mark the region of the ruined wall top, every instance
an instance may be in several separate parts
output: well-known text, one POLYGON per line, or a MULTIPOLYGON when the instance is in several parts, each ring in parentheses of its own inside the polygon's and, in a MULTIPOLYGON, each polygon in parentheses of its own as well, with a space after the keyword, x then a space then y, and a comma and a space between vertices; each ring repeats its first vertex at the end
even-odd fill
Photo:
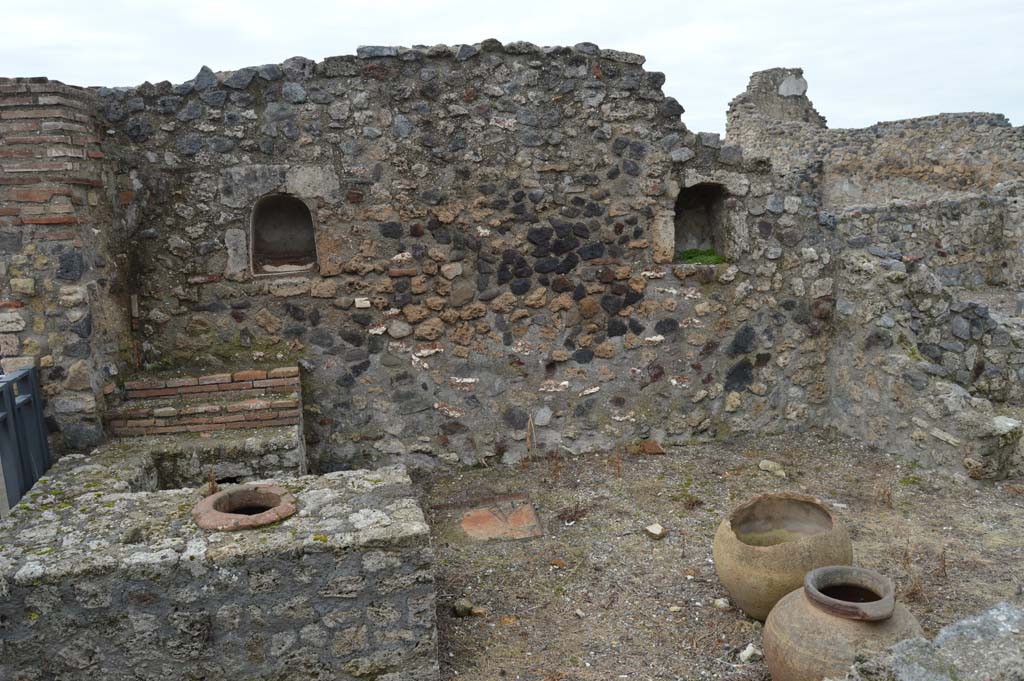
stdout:
POLYGON ((950 113, 879 123, 865 128, 829 129, 806 95, 807 83, 800 68, 776 68, 752 74, 748 87, 730 103, 727 126, 727 141, 742 148, 746 154, 770 159, 776 171, 821 191, 825 207, 834 208, 887 203, 896 200, 922 201, 1002 191, 1000 186, 1017 181, 1024 169, 1024 128, 1012 126, 1003 114, 978 112, 950 113))
MULTIPOLYGON (((729 125, 734 127, 743 118, 756 116, 768 120, 783 123, 790 122, 804 124, 817 128, 827 128, 826 119, 817 112, 806 95, 808 85, 801 68, 773 68, 753 73, 746 90, 731 101, 729 107, 729 125)), ((734 129, 730 127, 729 134, 734 134, 734 129)))

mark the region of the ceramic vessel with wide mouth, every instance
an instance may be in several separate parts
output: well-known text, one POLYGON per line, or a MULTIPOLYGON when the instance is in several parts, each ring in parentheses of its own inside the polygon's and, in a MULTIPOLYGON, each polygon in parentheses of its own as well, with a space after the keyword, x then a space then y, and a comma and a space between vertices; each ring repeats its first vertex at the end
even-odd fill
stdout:
POLYGON ((806 575, 803 586, 782 598, 768 616, 763 633, 764 654, 773 681, 819 681, 824 678, 844 678, 858 651, 880 651, 908 638, 923 636, 922 630, 916 619, 903 605, 896 602, 894 584, 886 577, 869 569, 847 566, 828 566, 811 571, 806 575))
POLYGON ((761 495, 738 506, 721 523, 714 538, 713 553, 716 572, 735 605, 752 618, 763 621, 780 598, 800 586, 808 572, 822 566, 851 564, 853 559, 852 543, 845 528, 817 498, 796 493, 784 492, 761 495))
POLYGON ((265 526, 284 519, 295 513, 296 509, 295 497, 283 487, 272 485, 251 484, 238 486, 226 489, 206 497, 198 502, 192 510, 193 519, 200 528, 218 531, 235 531, 265 526))

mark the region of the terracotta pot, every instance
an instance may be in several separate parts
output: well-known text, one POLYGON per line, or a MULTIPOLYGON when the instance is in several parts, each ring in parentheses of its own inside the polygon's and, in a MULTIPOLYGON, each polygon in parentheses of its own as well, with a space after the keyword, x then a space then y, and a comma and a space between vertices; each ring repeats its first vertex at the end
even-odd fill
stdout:
POLYGON ((923 632, 915 617, 901 604, 896 603, 894 587, 890 579, 876 572, 864 568, 845 566, 828 566, 808 572, 803 587, 784 596, 770 613, 763 631, 763 649, 773 681, 820 681, 825 677, 844 678, 858 651, 881 651, 904 639, 923 636, 923 632))
POLYGON ((786 492, 762 495, 740 505, 722 521, 716 533, 713 546, 714 564, 719 577, 734 603, 752 618, 763 621, 776 603, 784 596, 801 585, 806 574, 817 567, 853 563, 852 543, 844 526, 814 497, 786 492))
POLYGON ((283 487, 265 484, 247 484, 226 489, 204 498, 193 507, 192 514, 195 522, 202 529, 221 531, 233 531, 261 527, 288 518, 296 512, 296 501, 294 496, 283 487))

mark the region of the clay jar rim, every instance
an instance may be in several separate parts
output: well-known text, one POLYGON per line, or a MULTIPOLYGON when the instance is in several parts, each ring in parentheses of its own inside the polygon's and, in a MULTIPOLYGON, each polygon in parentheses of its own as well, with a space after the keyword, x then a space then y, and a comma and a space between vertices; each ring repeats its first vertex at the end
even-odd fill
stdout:
POLYGON ((804 594, 813 605, 829 614, 847 619, 866 621, 880 621, 888 619, 892 616, 895 608, 895 588, 893 583, 888 577, 869 569, 851 566, 826 566, 808 572, 804 580, 804 594), (824 594, 821 590, 840 585, 859 587, 870 591, 879 596, 879 600, 861 603, 836 599, 824 594))
POLYGON ((838 524, 836 518, 821 500, 816 497, 795 492, 772 492, 758 495, 744 502, 733 508, 726 518, 730 535, 746 550, 752 550, 756 552, 766 552, 775 551, 782 547, 801 541, 807 541, 826 534, 836 531, 838 524), (804 535, 799 539, 767 545, 761 545, 749 544, 741 539, 734 525, 734 521, 745 511, 756 505, 770 499, 790 500, 807 503, 814 506, 827 516, 830 526, 821 532, 804 535))
POLYGON ((196 503, 192 510, 194 522, 202 529, 217 531, 235 531, 265 526, 284 519, 294 514, 297 509, 295 496, 282 486, 263 484, 249 484, 228 488, 206 497, 196 503), (233 513, 221 509, 232 504, 237 507, 258 503, 270 506, 267 510, 252 515, 233 513))

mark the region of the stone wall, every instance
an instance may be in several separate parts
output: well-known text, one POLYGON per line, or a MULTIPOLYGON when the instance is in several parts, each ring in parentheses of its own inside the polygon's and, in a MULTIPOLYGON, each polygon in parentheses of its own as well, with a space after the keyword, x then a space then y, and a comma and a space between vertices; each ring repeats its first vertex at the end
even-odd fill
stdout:
POLYGON ((0 79, 0 366, 5 372, 34 364, 41 368, 50 427, 61 435, 53 440, 56 449, 85 447, 102 441, 103 433, 98 416, 97 396, 108 390, 128 347, 125 305, 116 297, 119 263, 108 256, 110 242, 119 240, 111 224, 112 196, 104 171, 99 124, 94 115, 96 100, 91 92, 44 79, 0 79))
POLYGON ((954 288, 980 289, 990 286, 1018 286, 1024 272, 1019 224, 1015 229, 1006 200, 999 197, 972 196, 960 199, 939 200, 922 203, 896 202, 847 208, 837 214, 838 233, 851 248, 865 248, 875 256, 925 263, 944 285, 954 288))
POLYGON ((197 680, 215 678, 262 679, 379 679, 383 681, 429 681, 437 678, 435 602, 428 528, 411 492, 409 479, 401 467, 286 479, 280 482, 294 494, 301 512, 274 525, 236 532, 206 532, 194 525, 189 514, 199 490, 138 491, 124 474, 139 461, 128 451, 119 460, 97 461, 77 454, 64 457, 0 526, 0 678, 21 681, 68 678, 197 680))
POLYGON ((836 302, 835 338, 830 350, 829 364, 833 379, 831 422, 843 432, 853 435, 874 447, 954 472, 965 471, 974 478, 1002 478, 1024 472, 1024 456, 1017 445, 1024 430, 1016 407, 1024 397, 1020 389, 1024 366, 1024 326, 1020 320, 991 314, 987 306, 966 302, 952 292, 923 262, 904 263, 902 256, 851 248, 837 258, 836 278, 839 295, 836 302))
MULTIPOLYGON (((94 396, 168 375, 219 375, 291 364, 303 367, 304 429, 317 471, 401 461, 417 469, 500 459, 508 464, 561 447, 580 453, 649 437, 676 442, 829 424, 879 440, 923 416, 917 398, 890 383, 894 371, 912 387, 951 384, 997 406, 1019 403, 1024 326, 979 299, 1021 282, 1023 216, 1019 130, 993 114, 962 114, 882 124, 863 130, 830 130, 807 98, 800 69, 760 71, 730 107, 729 138, 688 131, 678 118, 683 108, 662 93, 663 75, 644 71, 642 57, 583 43, 571 48, 485 41, 477 45, 360 48, 358 55, 215 72, 205 67, 187 83, 85 91, 45 81, 6 81, 7 90, 50 87, 78 94, 84 120, 102 120, 102 150, 90 146, 95 196, 70 197, 75 220, 104 221, 79 251, 97 262, 89 309, 94 334, 85 365, 6 333, 3 347, 55 367, 46 378, 49 395, 77 386, 53 406, 58 412, 93 406, 94 396), (254 235, 255 221, 273 196, 288 197, 267 214, 297 216, 306 231, 254 235), (719 251, 702 264, 680 262, 676 243, 713 243, 719 251), (689 196, 715 202, 699 220, 676 215, 681 191, 689 196), (677 239, 688 224, 714 232, 677 239), (834 377, 870 376, 877 389, 834 377), (117 350, 132 365, 128 373, 113 360, 117 350), (252 252, 269 244, 281 252, 271 255, 252 252)), ((32 331, 63 323, 58 302, 39 298, 32 331)), ((8 228, 20 252, 4 258, 20 283, 25 265, 53 263, 20 253, 24 235, 8 228)), ((23 153, 9 126, 4 147, 23 153)), ((25 199, 9 223, 34 206, 25 199)))
POLYGON ((653 434, 685 440, 738 430, 806 428, 827 402, 824 362, 833 287, 826 233, 813 202, 777 189, 764 164, 750 163, 714 135, 693 135, 679 122, 680 106, 660 91, 664 76, 642 70, 642 57, 582 44, 570 49, 488 42, 473 46, 361 49, 359 56, 288 62, 217 74, 205 68, 190 82, 98 92, 109 135, 103 149, 135 190, 117 215, 129 229, 143 367, 218 367, 255 357, 302 358, 309 441, 325 470, 399 458, 415 466, 435 466, 439 459, 473 464, 493 456, 512 463, 527 454, 527 430, 537 453, 564 446, 579 452, 653 434), (279 192, 304 201, 314 221, 318 267, 279 275, 254 274, 249 262, 250 218, 257 199, 279 192), (709 181, 725 187, 721 242, 726 264, 673 266, 675 200, 680 189, 709 181))
POLYGON ((778 172, 812 176, 819 186, 826 208, 883 203, 893 200, 921 201, 944 194, 991 193, 1000 183, 1018 181, 1024 171, 1024 127, 1012 127, 1004 115, 988 113, 958 113, 881 123, 862 129, 828 129, 806 96, 807 84, 800 69, 772 69, 753 74, 747 89, 730 103, 727 126, 727 140, 742 147, 746 153, 770 158, 778 172))

